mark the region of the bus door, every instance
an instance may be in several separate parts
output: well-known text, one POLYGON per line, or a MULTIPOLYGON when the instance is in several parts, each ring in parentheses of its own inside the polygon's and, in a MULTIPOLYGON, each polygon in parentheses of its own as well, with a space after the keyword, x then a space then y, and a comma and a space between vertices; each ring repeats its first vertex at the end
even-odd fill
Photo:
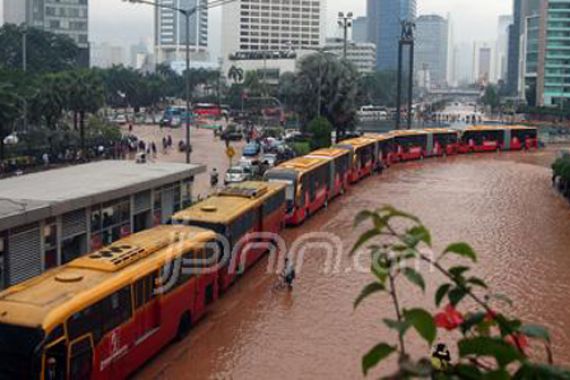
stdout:
MULTIPOLYGON (((516 139, 517 138, 513 136, 512 131, 512 130, 507 128, 507 129, 504 130, 503 144, 502 149, 505 150, 511 150, 511 139, 514 138, 516 139)), ((517 140, 516 145, 518 145, 518 141, 517 140)))
POLYGON ((337 195, 340 191, 340 187, 342 182, 341 173, 337 170, 338 166, 337 162, 340 158, 337 157, 329 162, 328 166, 329 174, 329 181, 328 185, 329 189, 329 199, 330 199, 337 195))
POLYGON ((160 295, 155 294, 157 278, 157 272, 153 272, 141 278, 134 282, 133 288, 135 295, 135 310, 136 316, 135 341, 135 345, 141 344, 145 340, 156 332, 157 332, 160 326, 161 317, 160 302, 160 295))
POLYGON ((91 379, 93 358, 93 344, 91 335, 85 335, 85 336, 74 341, 70 345, 68 359, 69 357, 68 374, 68 379, 91 379))
POLYGON ((49 346, 45 349, 44 360, 44 370, 45 374, 44 378, 47 380, 58 380, 66 378, 67 370, 67 366, 68 348, 64 339, 58 343, 49 346))
POLYGON ((429 156, 436 155, 439 153, 435 150, 436 146, 436 136, 435 132, 429 132, 427 136, 427 145, 426 150, 429 156))

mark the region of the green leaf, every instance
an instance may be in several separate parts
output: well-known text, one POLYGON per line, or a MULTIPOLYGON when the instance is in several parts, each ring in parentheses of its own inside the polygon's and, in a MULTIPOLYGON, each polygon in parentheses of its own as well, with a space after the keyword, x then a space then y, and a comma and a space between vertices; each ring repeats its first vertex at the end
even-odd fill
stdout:
POLYGON ((404 313, 404 317, 407 322, 416 329, 420 336, 421 336, 431 345, 435 339, 437 334, 437 329, 435 323, 431 314, 426 311, 422 309, 416 308, 417 309, 405 310, 404 313))
POLYGON ((403 268, 402 272, 409 281, 419 287, 425 292, 425 286, 426 288, 425 282, 422 275, 419 273, 414 269, 409 267, 405 267, 407 268, 403 268))
POLYGON ((442 255, 443 256, 449 253, 451 253, 467 258, 471 259, 473 262, 477 262, 477 257, 474 251, 471 246, 466 243, 455 243, 450 245, 445 249, 445 250, 442 255))
POLYGON ((527 361, 523 363, 523 364, 515 374, 513 379, 517 380, 536 379, 562 380, 566 380, 570 379, 570 371, 566 370, 566 369, 544 364, 540 364, 532 363, 527 361))
POLYGON ((422 241, 427 245, 431 247, 432 242, 431 235, 429 231, 425 226, 421 225, 420 226, 416 226, 412 228, 408 231, 408 234, 414 236, 418 241, 422 241))
POLYGON ((476 286, 487 289, 488 287, 486 283, 481 279, 477 277, 471 277, 466 281, 469 283, 476 286))
POLYGON ((469 267, 461 266, 457 266, 449 269, 449 271, 452 275, 453 277, 460 278, 463 274, 464 273, 470 270, 470 268, 469 267))
POLYGON ((549 333, 547 329, 541 326, 533 325, 524 325, 519 328, 519 332, 528 337, 542 340, 548 342, 550 342, 550 337, 549 333))
POLYGON ((381 265, 377 262, 373 262, 371 265, 371 270, 373 274, 377 277, 381 284, 385 284, 385 282, 388 276, 388 270, 381 265))
POLYGON ((388 219, 395 217, 397 217, 410 220, 420 224, 420 220, 415 216, 397 209, 391 206, 386 206, 382 208, 381 207, 380 212, 386 213, 388 217, 388 219))
POLYGON ((361 211, 356 215, 353 226, 355 228, 359 226, 360 224, 369 219, 374 215, 374 213, 368 210, 364 210, 362 211, 361 211))
POLYGON ((459 288, 454 288, 448 293, 448 297, 451 304, 454 306, 458 305, 467 294, 463 289, 459 288))
POLYGON ((376 236, 380 235, 380 231, 376 229, 371 229, 366 232, 360 236, 358 240, 352 249, 350 253, 351 256, 363 245, 371 239, 376 236))
POLYGON ((503 294, 497 293, 492 294, 488 295, 489 298, 498 300, 510 306, 514 305, 513 304, 513 301, 507 296, 503 294))
POLYGON ((448 292, 452 285, 450 284, 442 284, 438 289, 435 296, 435 300, 436 306, 440 307, 441 302, 448 292))
POLYGON ((362 368, 364 375, 367 375, 368 371, 375 366, 380 362, 385 359, 396 350, 396 348, 385 343, 380 343, 373 348, 363 357, 362 362, 362 368))
POLYGON ((494 371, 486 373, 483 377, 480 378, 483 380, 507 380, 511 379, 511 378, 508 372, 504 369, 499 369, 494 371))
POLYGON ((468 332, 472 327, 478 325, 485 320, 485 318, 487 314, 486 312, 479 312, 469 315, 468 318, 461 324, 461 328, 464 333, 468 332))
POLYGON ((478 357, 492 357, 496 359, 497 363, 500 367, 504 367, 513 362, 522 360, 523 358, 522 354, 514 347, 500 338, 482 337, 474 337, 476 338, 462 339, 458 344, 460 356, 463 357, 474 355, 478 357))
POLYGON ((354 302, 354 309, 356 309, 362 301, 372 294, 377 292, 384 291, 385 289, 384 285, 381 284, 377 282, 372 282, 365 287, 354 302))
POLYGON ((404 321, 398 322, 400 321, 388 319, 383 319, 384 324, 389 328, 394 330, 398 332, 400 335, 404 335, 405 333, 411 326, 408 322, 404 321))

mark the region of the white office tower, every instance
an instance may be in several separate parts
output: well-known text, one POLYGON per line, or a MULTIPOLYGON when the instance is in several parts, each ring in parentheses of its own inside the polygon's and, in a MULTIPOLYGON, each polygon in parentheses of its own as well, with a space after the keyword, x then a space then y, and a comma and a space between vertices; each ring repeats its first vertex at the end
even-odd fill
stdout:
MULTIPOLYGON (((181 61, 185 60, 186 50, 186 17, 177 11, 160 7, 156 7, 155 16, 155 52, 157 63, 172 62, 181 61)), ((189 37, 191 60, 206 61, 209 59, 208 48, 208 11, 205 7, 208 1, 204 0, 157 0, 162 5, 182 9, 192 9, 196 7, 200 8, 190 18, 190 30, 189 37)))

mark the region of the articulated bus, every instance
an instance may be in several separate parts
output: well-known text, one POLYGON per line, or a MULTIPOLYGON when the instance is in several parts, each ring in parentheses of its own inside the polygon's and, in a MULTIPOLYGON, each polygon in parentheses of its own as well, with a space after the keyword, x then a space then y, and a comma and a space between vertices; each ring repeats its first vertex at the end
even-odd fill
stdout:
POLYGON ((338 148, 325 148, 310 153, 306 158, 323 158, 330 159, 329 166, 330 175, 329 194, 329 200, 343 193, 348 189, 350 183, 351 163, 350 161, 351 157, 349 150, 338 148))
POLYGON ((427 156, 436 156, 453 155, 459 153, 459 132, 453 129, 437 128, 425 129, 428 134, 427 149, 427 156))
POLYGON ((352 163, 350 181, 351 183, 355 183, 367 176, 372 174, 375 169, 377 158, 375 157, 376 151, 376 139, 369 137, 361 137, 342 141, 336 147, 351 151, 352 153, 352 163))
POLYGON ((470 126, 463 131, 461 138, 461 147, 460 149, 461 153, 482 152, 490 152, 499 151, 503 146, 505 142, 505 128, 494 126, 470 126))
POLYGON ((0 379, 123 379, 140 367, 173 339, 183 337, 218 297, 218 288, 215 250, 209 248, 215 237, 214 232, 195 227, 175 226, 160 226, 127 237, 97 251, 6 290, 0 294, 0 379), (197 263, 190 272, 178 271, 171 261, 187 259, 197 263))
POLYGON ((505 126, 505 145, 502 149, 509 150, 516 150, 538 148, 538 132, 537 128, 517 125, 515 126, 505 126))
POLYGON ((390 132, 394 139, 394 161, 398 162, 421 159, 425 157, 427 152, 428 136, 429 136, 428 132, 421 130, 397 130, 390 132))
POLYGON ((172 218, 172 223, 200 227, 212 230, 226 238, 232 255, 220 270, 220 287, 223 292, 247 269, 251 267, 270 247, 270 239, 266 240, 267 245, 257 243, 263 243, 256 234, 257 232, 279 233, 282 229, 285 218, 286 185, 279 183, 255 182, 251 181, 228 187, 217 194, 189 208, 176 213, 172 218))
POLYGON ((287 184, 286 196, 287 202, 287 214, 285 218, 286 224, 291 225, 298 225, 305 221, 309 216, 328 204, 330 190, 328 185, 331 183, 329 165, 331 158, 310 157, 299 157, 284 163, 266 173, 264 178, 270 183, 278 182, 287 184))
POLYGON ((389 167, 393 162, 394 148, 394 137, 390 134, 368 134, 363 137, 374 139, 376 143, 374 156, 376 160, 376 170, 380 171, 380 172, 384 169, 389 167))

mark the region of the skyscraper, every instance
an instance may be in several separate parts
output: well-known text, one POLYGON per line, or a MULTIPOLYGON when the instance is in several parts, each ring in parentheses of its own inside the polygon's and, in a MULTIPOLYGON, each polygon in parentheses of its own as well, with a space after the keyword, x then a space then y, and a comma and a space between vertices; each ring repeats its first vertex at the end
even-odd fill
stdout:
POLYGON ((416 73, 420 69, 429 72, 430 81, 432 85, 441 87, 446 85, 448 64, 448 40, 449 28, 448 21, 444 18, 438 15, 421 15, 416 21, 416 36, 415 63, 416 73))
MULTIPOLYGON (((539 17, 529 18, 528 25, 531 30, 536 29, 536 37, 529 36, 529 43, 536 38, 538 43, 538 53, 536 83, 536 104, 542 106, 567 107, 570 96, 570 84, 568 80, 570 74, 568 49, 570 49, 570 9, 566 0, 542 0, 540 6, 539 17)), ((529 53, 527 66, 532 66, 529 53)))
POLYGON ((490 44, 486 43, 478 42, 473 43, 473 76, 476 82, 482 85, 486 85, 497 80, 494 76, 493 67, 493 50, 490 44))
POLYGON ((507 78, 508 47, 509 33, 509 28, 513 21, 513 15, 500 15, 498 21, 498 34, 496 50, 495 72, 495 76, 499 79, 506 80, 507 78))
POLYGON ((414 21, 416 17, 416 0, 368 0, 367 16, 369 20, 369 40, 377 45, 377 68, 381 70, 396 70, 398 59, 398 42, 400 38, 401 30, 401 21, 406 20, 414 21))
POLYGON ((353 20, 352 40, 355 42, 362 43, 369 42, 368 33, 368 21, 367 17, 359 17, 353 20))
POLYGON ((82 66, 89 66, 88 11, 88 0, 68 0, 64 2, 59 0, 4 0, 4 23, 23 24, 24 22, 27 26, 42 29, 54 33, 68 36, 76 42, 80 49, 80 54, 79 61, 82 66))
MULTIPOLYGON (((186 19, 181 13, 174 10, 156 7, 155 14, 155 51, 157 59, 157 63, 178 61, 185 59, 186 49, 186 19)), ((203 61, 208 60, 208 9, 199 10, 190 17, 190 34, 189 36, 191 56, 193 60, 199 60, 203 61)), ((206 0, 157 0, 160 4, 181 9, 192 9, 197 6, 207 4, 206 0)))
POLYGON ((513 22, 511 27, 509 27, 508 46, 508 59, 507 67, 508 71, 507 76, 507 87, 510 93, 515 94, 518 92, 521 61, 521 38, 525 33, 526 18, 538 12, 539 5, 542 0, 513 0, 513 22))

